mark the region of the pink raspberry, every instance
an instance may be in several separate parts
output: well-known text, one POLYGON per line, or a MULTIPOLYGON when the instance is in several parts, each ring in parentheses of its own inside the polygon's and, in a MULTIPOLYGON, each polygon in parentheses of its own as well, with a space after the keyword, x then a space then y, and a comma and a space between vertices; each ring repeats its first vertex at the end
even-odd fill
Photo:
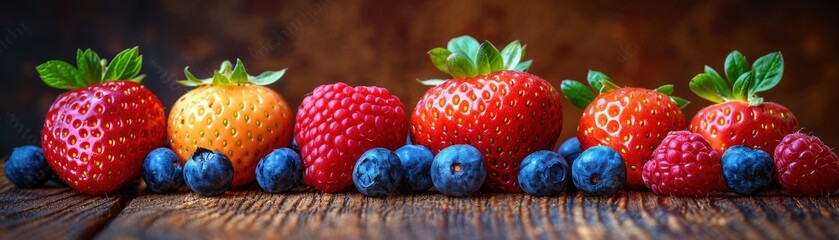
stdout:
POLYGON ((836 192, 839 187, 839 161, 836 154, 817 137, 799 133, 795 133, 785 136, 781 142, 776 148, 774 154, 774 160, 780 184, 784 190, 798 196, 817 196, 828 195, 836 192))
POLYGON ((351 87, 343 83, 336 83, 316 87, 312 94, 304 99, 298 111, 295 128, 295 136, 299 145, 305 168, 304 183, 324 192, 337 192, 351 185, 353 166, 362 154, 369 149, 380 147, 394 150, 403 145, 407 136, 407 119, 402 102, 395 96, 390 94, 387 89, 376 87, 351 87))
POLYGON ((715 189, 719 189, 724 184, 721 173, 721 157, 701 135, 687 131, 676 131, 670 133, 653 152, 650 160, 645 163, 642 175, 645 185, 650 188, 657 194, 679 196, 707 196, 715 189))

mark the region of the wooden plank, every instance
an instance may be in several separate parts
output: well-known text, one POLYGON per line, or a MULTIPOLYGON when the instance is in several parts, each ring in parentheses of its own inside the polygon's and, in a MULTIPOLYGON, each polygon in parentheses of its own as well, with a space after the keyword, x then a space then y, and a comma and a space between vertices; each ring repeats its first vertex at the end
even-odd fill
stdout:
POLYGON ((546 198, 533 197, 522 194, 487 194, 469 198, 450 198, 434 193, 410 196, 393 196, 386 199, 368 198, 356 193, 323 194, 318 193, 269 194, 257 189, 229 192, 219 198, 207 198, 184 192, 166 195, 142 194, 130 203, 98 237, 105 239, 122 238, 196 238, 249 239, 256 238, 281 239, 292 238, 407 239, 473 238, 480 239, 527 238, 656 239, 662 238, 719 239, 739 238, 762 239, 839 239, 839 211, 836 197, 824 198, 793 198, 775 191, 756 197, 743 197, 728 195, 697 198, 658 196, 648 192, 626 191, 611 197, 590 197, 575 193, 546 198))
POLYGON ((121 209, 126 205, 131 195, 137 195, 125 191, 105 196, 94 196, 78 193, 68 187, 50 183, 46 186, 36 189, 20 189, 16 187, 7 180, 0 165, 0 239, 82 239, 91 238, 103 228, 106 222, 118 214, 121 209))

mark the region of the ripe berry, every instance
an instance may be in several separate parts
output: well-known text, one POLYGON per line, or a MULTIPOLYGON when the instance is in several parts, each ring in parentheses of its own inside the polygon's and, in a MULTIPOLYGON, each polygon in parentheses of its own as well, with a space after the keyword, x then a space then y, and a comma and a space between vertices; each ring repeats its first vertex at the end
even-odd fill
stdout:
POLYGON ((198 148, 189 158, 184 166, 184 179, 187 185, 192 191, 204 196, 217 196, 223 194, 232 184, 234 172, 233 167, 229 159, 223 154, 219 152, 210 150, 203 148, 198 148))
POLYGON ((362 194, 372 197, 385 197, 392 192, 396 190, 400 181, 403 177, 403 172, 400 160, 396 154, 385 148, 375 148, 367 151, 360 157, 354 167, 352 179, 356 187, 362 194))
POLYGON ((558 148, 556 152, 562 156, 570 165, 582 153, 581 146, 580 142, 577 137, 572 137, 563 142, 558 148))
POLYGON ((721 174, 720 156, 701 135, 687 131, 676 131, 670 133, 653 152, 650 160, 643 166, 643 182, 657 194, 680 196, 705 196, 715 189, 724 189, 721 174))
POLYGON ((302 162, 297 152, 289 148, 281 148, 273 151, 261 159, 256 168, 256 179, 259 186, 268 193, 276 193, 285 192, 303 184, 302 179, 303 171, 302 162))
POLYGON ((396 150, 395 152, 401 161, 404 175, 398 189, 399 193, 421 193, 426 191, 432 187, 433 185, 430 174, 431 165, 433 161, 434 156, 430 149, 421 145, 406 145, 396 150))
POLYGON ((570 177, 570 171, 566 161, 562 156, 554 152, 547 150, 540 150, 525 157, 520 166, 518 174, 518 181, 523 191, 531 195, 538 196, 549 196, 558 194, 565 190, 570 177))
POLYGON ((353 87, 340 83, 318 86, 312 93, 304 99, 299 109, 295 129, 295 133, 301 152, 305 168, 304 179, 305 183, 323 192, 334 192, 342 190, 353 183, 352 176, 353 166, 364 152, 370 149, 380 147, 394 150, 403 145, 407 134, 407 120, 402 102, 395 96, 390 94, 385 88, 360 86, 353 87))
POLYGON ((818 196, 834 194, 839 187, 839 161, 836 154, 817 137, 799 133, 794 133, 786 136, 775 149, 774 156, 774 160, 778 175, 778 179, 780 184, 784 190, 798 196, 818 196))
POLYGON ((41 186, 49 180, 53 175, 52 170, 45 159, 42 149, 36 146, 26 145, 28 146, 17 147, 13 149, 11 154, 4 165, 4 172, 8 180, 20 188, 36 188, 41 186))
POLYGON ((469 145, 459 144, 442 149, 435 157, 431 166, 431 176, 434 187, 442 193, 449 196, 458 197, 463 197, 471 195, 478 191, 486 179, 486 169, 482 155, 477 149, 469 145))
POLYGON ((576 188, 590 195, 605 196, 611 195, 615 193, 625 185, 627 175, 625 163, 618 153, 612 149, 605 146, 595 146, 584 151, 580 155, 574 162, 571 170, 573 182, 576 188))
POLYGON ((142 175, 145 182, 149 189, 154 192, 161 193, 169 192, 178 190, 184 183, 183 176, 183 167, 178 157, 173 151, 168 148, 157 148, 148 154, 143 163, 142 168, 142 175))
POLYGON ((771 184, 774 179, 775 169, 774 163, 770 155, 764 151, 759 149, 755 149, 742 145, 738 145, 727 149, 723 155, 721 161, 723 178, 729 189, 739 194, 745 195, 749 195, 766 188, 771 184))

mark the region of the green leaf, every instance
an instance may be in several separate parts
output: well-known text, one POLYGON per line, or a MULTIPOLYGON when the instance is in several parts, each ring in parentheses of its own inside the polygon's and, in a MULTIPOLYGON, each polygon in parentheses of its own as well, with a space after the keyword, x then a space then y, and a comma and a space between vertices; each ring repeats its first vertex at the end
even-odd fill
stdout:
POLYGON ((514 71, 525 72, 529 69, 532 63, 532 60, 526 60, 528 61, 521 62, 517 64, 515 68, 513 68, 514 71))
POLYGON ((236 84, 242 84, 247 83, 249 82, 248 75, 245 68, 240 59, 237 59, 236 64, 229 79, 231 83, 236 84))
POLYGON ((682 98, 673 96, 668 97, 675 103, 678 108, 683 108, 690 103, 690 102, 682 98))
POLYGON ((564 80, 561 84, 560 88, 563 93, 568 100, 575 106, 581 109, 586 109, 590 103, 594 100, 595 96, 585 85, 577 81, 571 80, 564 80))
POLYGON ((228 77, 217 71, 214 71, 213 73, 212 84, 215 85, 231 85, 232 82, 230 81, 228 77))
POLYGON ((601 93, 606 92, 607 92, 618 89, 621 87, 617 85, 608 79, 602 78, 600 81, 602 86, 601 93))
POLYGON ((477 57, 476 65, 478 74, 481 75, 487 74, 503 69, 504 63, 500 53, 490 42, 486 41, 480 45, 479 51, 477 57))
POLYGON ((524 52, 520 42, 516 40, 507 45, 504 49, 500 52, 503 60, 504 66, 503 64, 504 69, 510 70, 514 70, 515 66, 520 62, 523 56, 524 52))
POLYGON ((420 83, 426 86, 436 86, 441 84, 447 81, 448 80, 440 79, 429 79, 427 80, 418 80, 420 83))
POLYGON ((97 53, 93 52, 90 48, 83 51, 81 49, 77 49, 76 64, 78 68, 78 72, 82 79, 84 79, 84 82, 78 84, 85 85, 94 85, 102 83, 102 71, 101 60, 97 53))
POLYGON ((70 90, 85 87, 76 82, 81 78, 76 68, 70 64, 66 62, 58 60, 50 60, 45 63, 38 65, 36 69, 44 83, 52 87, 65 90, 70 90))
POLYGON ((751 72, 746 72, 739 76, 735 82, 733 88, 733 95, 735 99, 743 101, 747 101, 749 96, 749 89, 751 89, 753 85, 753 78, 751 72))
POLYGON ((704 72, 714 78, 714 80, 722 83, 730 88, 730 84, 729 86, 728 83, 716 70, 711 67, 707 65, 705 65, 704 70, 704 72))
POLYGON ((458 53, 452 53, 447 60, 448 68, 452 76, 457 77, 471 77, 477 75, 477 70, 473 63, 465 55, 458 53))
POLYGON ((734 50, 727 56, 725 61, 724 68, 726 76, 729 81, 735 81, 744 73, 750 71, 749 68, 748 63, 745 57, 738 51, 734 50))
POLYGON ((697 95, 705 99, 715 103, 721 103, 726 100, 720 95, 718 83, 719 83, 714 77, 706 73, 702 73, 697 75, 690 81, 689 86, 691 90, 697 95))
POLYGON ((447 47, 452 53, 458 53, 462 54, 469 59, 471 63, 475 63, 480 46, 480 44, 477 40, 470 36, 466 35, 460 37, 454 38, 449 41, 447 47))
POLYGON ((441 71, 447 74, 449 74, 448 68, 447 65, 447 59, 448 57, 452 52, 447 49, 441 48, 434 48, 428 52, 429 57, 430 57, 433 64, 441 71))
POLYGON ((232 66, 233 66, 230 61, 226 60, 224 60, 221 64, 218 70, 218 72, 219 72, 226 76, 230 75, 232 72, 232 66))
POLYGON ((108 66, 102 79, 105 81, 112 80, 125 80, 135 78, 139 73, 142 63, 142 55, 138 55, 138 46, 133 48, 124 50, 115 56, 108 66))
POLYGON ((126 80, 128 81, 135 82, 137 83, 141 83, 143 79, 144 81, 145 75, 146 74, 143 74, 139 75, 131 79, 126 80))
POLYGON ((611 82, 612 80, 606 75, 601 72, 592 70, 589 70, 588 74, 587 75, 587 80, 589 84, 595 92, 599 94, 600 93, 604 92, 603 89, 603 85, 601 82, 602 78, 611 82))
POLYGON ((666 95, 670 95, 673 93, 674 85, 670 84, 668 84, 659 87, 655 89, 655 91, 666 95))
POLYGON ((783 75, 784 65, 783 57, 780 52, 774 52, 761 57, 755 61, 752 67, 754 81, 754 85, 749 89, 753 93, 766 91, 776 86, 780 81, 783 75))
POLYGON ((261 73, 257 76, 250 79, 250 82, 257 85, 269 85, 277 81, 283 76, 287 69, 287 68, 277 71, 266 71, 261 73))

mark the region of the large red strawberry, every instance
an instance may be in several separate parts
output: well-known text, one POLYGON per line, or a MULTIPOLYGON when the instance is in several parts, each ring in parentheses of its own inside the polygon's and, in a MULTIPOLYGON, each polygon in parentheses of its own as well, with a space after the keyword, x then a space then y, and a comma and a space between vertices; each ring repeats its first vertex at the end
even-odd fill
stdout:
POLYGON ((138 75, 143 60, 136 47, 120 52, 107 67, 106 62, 90 49, 77 52, 77 68, 63 61, 52 60, 36 67, 41 79, 48 85, 59 89, 72 90, 59 96, 48 111, 42 132, 42 143, 46 159, 61 179, 71 187, 81 192, 96 194, 102 194, 112 192, 138 176, 144 158, 152 150, 165 144, 166 126, 164 110, 158 98, 150 91, 138 83, 144 78, 138 75))
POLYGON ((577 135, 583 150, 595 146, 607 146, 618 152, 626 163, 627 173, 627 186, 633 188, 646 188, 642 179, 642 172, 645 162, 649 160, 653 151, 667 135, 670 131, 683 130, 685 126, 685 118, 680 109, 689 102, 677 97, 669 96, 673 90, 673 85, 665 85, 654 90, 635 88, 622 88, 615 85, 609 77, 602 73, 595 71, 589 71, 587 78, 588 82, 598 95, 594 95, 584 84, 571 80, 563 81, 561 88, 566 97, 576 106, 584 110, 579 124, 577 135))
POLYGON ((525 50, 518 41, 512 42, 500 52, 490 42, 478 43, 473 37, 463 36, 451 40, 448 44, 448 49, 436 48, 429 52, 432 61, 440 70, 453 76, 450 80, 433 80, 423 81, 433 85, 418 102, 411 119, 411 132, 414 143, 426 146, 436 153, 448 146, 459 144, 470 144, 482 152, 487 168, 487 179, 484 185, 491 190, 509 192, 521 192, 516 176, 519 165, 526 156, 534 151, 552 148, 561 132, 562 122, 562 111, 559 92, 546 81, 526 72, 532 61, 520 62, 525 50))
POLYGON ((299 145, 305 168, 304 183, 324 192, 337 192, 351 185, 353 166, 361 155, 369 149, 380 147, 394 150, 403 145, 407 136, 407 120, 402 102, 395 96, 390 94, 387 89, 376 87, 351 87, 343 83, 336 83, 316 87, 312 93, 304 99, 298 111, 295 128, 295 136, 299 145))
POLYGON ((690 131, 701 134, 708 140, 713 148, 721 154, 729 147, 737 145, 745 145, 772 153, 783 137, 800 129, 797 120, 790 110, 783 106, 772 102, 764 102, 756 93, 766 91, 778 84, 783 74, 783 59, 780 52, 770 53, 758 59, 753 65, 751 71, 744 56, 737 51, 733 51, 728 56, 725 62, 725 74, 729 81, 727 81, 711 67, 705 66, 705 73, 699 74, 691 80, 690 85, 691 90, 701 97, 716 103, 699 111, 690 122, 690 131))

